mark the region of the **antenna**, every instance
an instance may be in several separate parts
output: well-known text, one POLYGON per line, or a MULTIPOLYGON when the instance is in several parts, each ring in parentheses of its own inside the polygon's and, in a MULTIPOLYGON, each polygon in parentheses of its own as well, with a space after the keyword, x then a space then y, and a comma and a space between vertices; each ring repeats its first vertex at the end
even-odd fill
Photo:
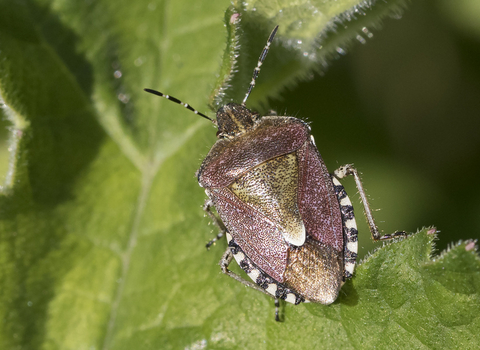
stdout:
POLYGON ((216 121, 215 121, 209 117, 193 108, 187 103, 185 103, 176 98, 172 96, 167 95, 155 90, 146 88, 144 91, 151 93, 155 95, 163 97, 167 99, 183 106, 196 114, 209 120, 216 124, 216 121))
POLYGON ((256 67, 255 67, 250 85, 242 104, 244 106, 252 90, 255 85, 256 78, 257 78, 260 71, 260 68, 267 55, 268 52, 271 44, 275 36, 278 29, 278 24, 273 30, 270 35, 264 48, 260 56, 256 67))

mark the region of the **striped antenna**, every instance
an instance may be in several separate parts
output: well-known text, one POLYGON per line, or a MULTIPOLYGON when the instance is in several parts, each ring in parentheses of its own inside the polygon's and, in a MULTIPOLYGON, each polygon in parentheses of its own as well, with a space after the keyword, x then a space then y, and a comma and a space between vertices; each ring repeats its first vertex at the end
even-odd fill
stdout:
POLYGON ((172 96, 167 95, 155 90, 146 88, 144 91, 151 93, 155 95, 163 97, 167 99, 183 106, 196 114, 209 120, 216 124, 216 121, 215 121, 209 117, 193 108, 188 104, 183 102, 176 98, 172 96))
POLYGON ((256 67, 254 70, 252 80, 250 84, 249 88, 243 101, 242 104, 244 106, 251 92, 255 85, 255 82, 257 78, 260 71, 260 68, 264 61, 266 57, 272 42, 275 36, 278 29, 278 24, 273 30, 270 35, 264 48, 260 56, 256 67))

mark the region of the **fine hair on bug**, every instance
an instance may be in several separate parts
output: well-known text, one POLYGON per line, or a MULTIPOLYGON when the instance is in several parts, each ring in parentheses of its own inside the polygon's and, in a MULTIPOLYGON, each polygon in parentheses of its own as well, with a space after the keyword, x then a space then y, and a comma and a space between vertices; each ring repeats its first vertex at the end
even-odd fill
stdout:
POLYGON ((218 139, 209 152, 196 174, 200 186, 204 188, 207 196, 203 209, 219 229, 218 235, 206 244, 207 249, 225 235, 228 245, 219 263, 222 272, 243 284, 275 299, 275 320, 280 322, 279 299, 296 305, 306 301, 330 305, 337 299, 340 289, 347 279, 352 277, 357 257, 358 245, 357 241, 358 233, 352 204, 340 181, 347 176, 353 176, 364 210, 373 240, 384 240, 407 235, 402 231, 397 231, 392 234, 382 236, 375 223, 358 171, 350 164, 342 166, 333 172, 329 173, 317 148, 309 127, 303 120, 289 116, 279 116, 272 112, 264 117, 246 108, 246 102, 255 85, 262 65, 278 30, 277 25, 270 34, 260 55, 242 104, 228 103, 218 109, 215 120, 176 98, 151 89, 146 91, 179 104, 216 125, 218 139), (228 269, 233 258, 249 277, 250 281, 228 269), (212 211, 212 207, 216 208, 217 214, 212 211))

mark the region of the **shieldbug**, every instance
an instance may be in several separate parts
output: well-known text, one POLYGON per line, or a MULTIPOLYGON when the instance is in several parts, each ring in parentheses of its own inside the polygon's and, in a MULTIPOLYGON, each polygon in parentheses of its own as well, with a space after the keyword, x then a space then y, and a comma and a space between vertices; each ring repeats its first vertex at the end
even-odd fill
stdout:
POLYGON ((218 127, 217 140, 197 172, 198 181, 208 196, 204 209, 220 229, 220 234, 207 244, 207 249, 225 234, 228 246, 220 262, 221 270, 234 279, 274 298, 276 307, 275 317, 278 322, 278 299, 292 303, 311 302, 330 304, 335 301, 345 280, 352 277, 357 257, 357 229, 352 204, 339 180, 352 174, 358 188, 373 240, 383 240, 406 234, 402 232, 381 236, 376 226, 357 170, 351 165, 344 165, 330 175, 318 151, 308 125, 303 121, 294 117, 273 115, 261 116, 245 106, 278 28, 278 25, 271 33, 254 70, 252 80, 242 104, 229 103, 218 109, 215 121, 175 98, 151 89, 145 91, 164 97, 183 106, 201 116, 212 121, 218 127), (227 269, 233 258, 254 283, 227 269), (218 216, 211 211, 213 205, 216 209, 218 216))

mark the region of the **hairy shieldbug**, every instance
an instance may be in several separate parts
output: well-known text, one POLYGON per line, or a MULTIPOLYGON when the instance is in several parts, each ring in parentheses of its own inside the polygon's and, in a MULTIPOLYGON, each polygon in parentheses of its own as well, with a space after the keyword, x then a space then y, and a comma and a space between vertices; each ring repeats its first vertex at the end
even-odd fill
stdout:
POLYGON ((330 304, 335 301, 342 285, 353 274, 357 255, 357 229, 352 205, 339 179, 352 174, 358 188, 373 240, 387 239, 406 234, 402 232, 381 236, 376 226, 357 170, 351 165, 342 166, 333 173, 329 173, 318 151, 308 125, 303 121, 294 117, 271 115, 262 117, 244 106, 279 26, 272 31, 261 54, 246 96, 241 104, 229 103, 218 109, 215 121, 175 98, 151 89, 145 91, 167 98, 212 121, 218 128, 217 140, 197 172, 198 181, 208 196, 204 209, 220 229, 220 234, 207 244, 207 248, 226 234, 228 246, 220 262, 222 272, 242 283, 275 298, 276 320, 278 321, 278 298, 291 303, 312 302, 330 304), (254 282, 250 282, 227 269, 233 258, 254 282), (219 218, 211 210, 212 205, 216 208, 219 218))

